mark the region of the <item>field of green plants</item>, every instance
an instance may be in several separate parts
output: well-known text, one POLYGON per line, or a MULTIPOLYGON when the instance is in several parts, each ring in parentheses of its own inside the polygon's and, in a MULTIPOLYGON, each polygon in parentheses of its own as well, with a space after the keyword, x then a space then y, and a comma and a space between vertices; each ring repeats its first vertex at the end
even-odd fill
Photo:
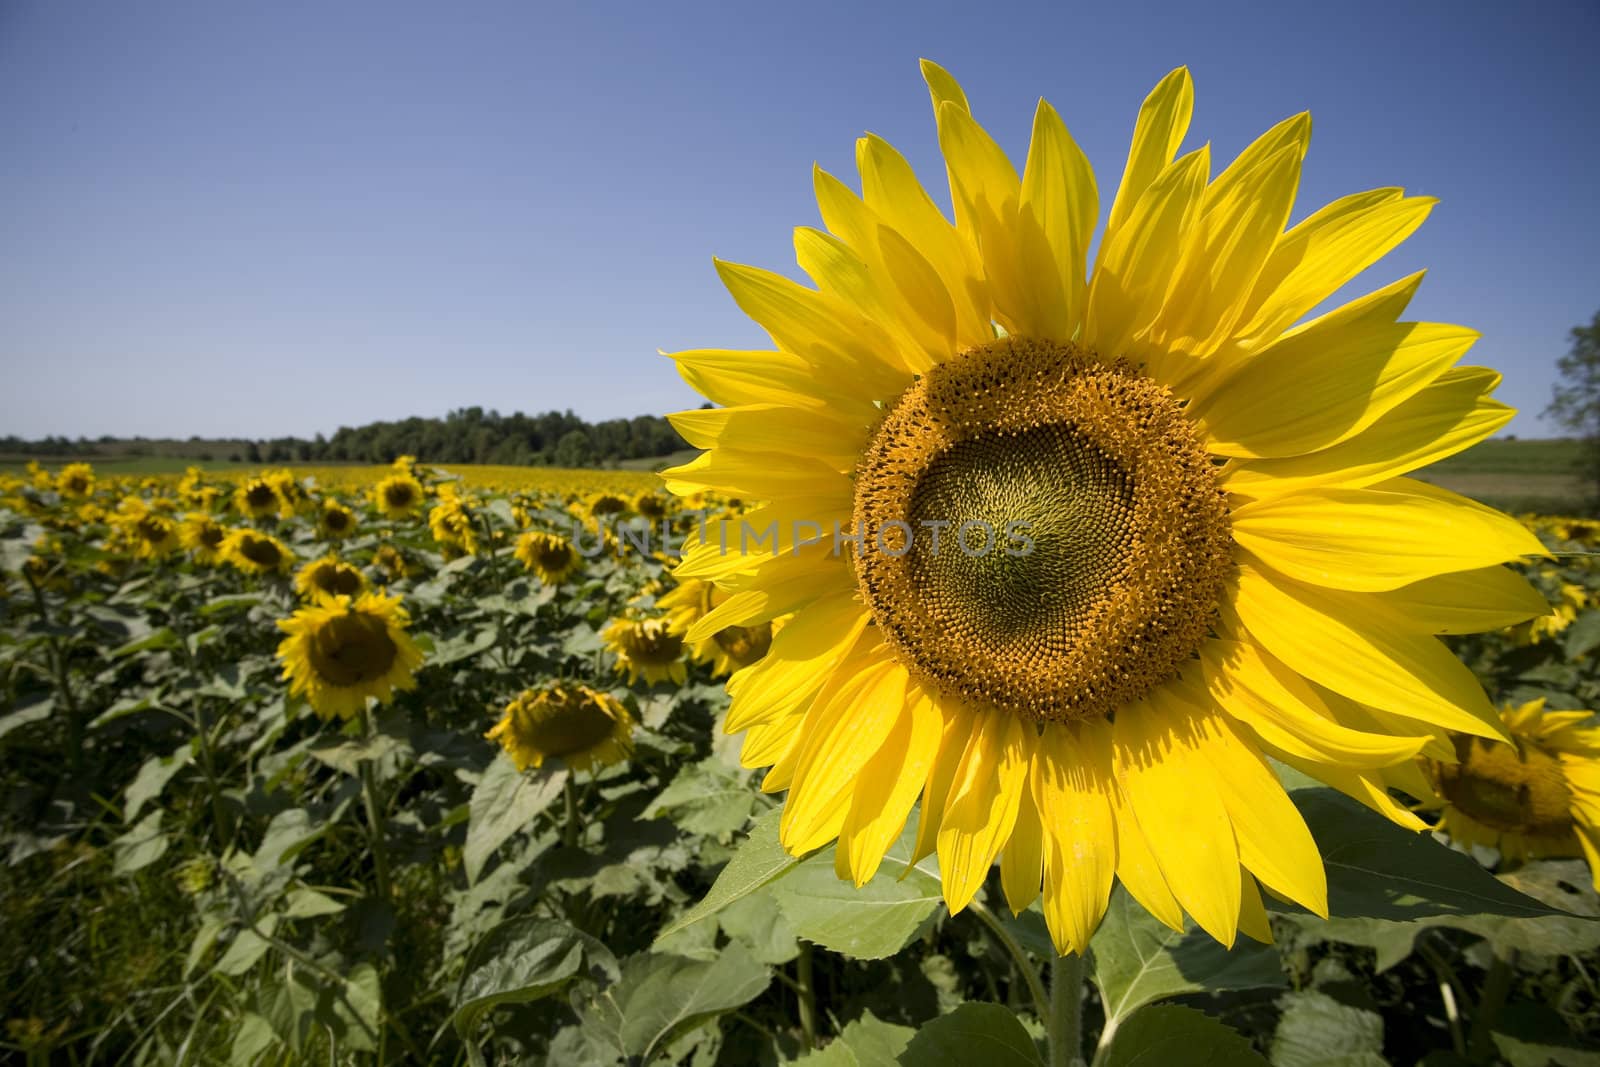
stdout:
MULTIPOLYGON (((1582 856, 1525 860, 1404 830, 1338 792, 1279 768, 1326 859, 1332 919, 1268 899, 1273 944, 1242 938, 1228 950, 1200 931, 1171 931, 1117 890, 1086 960, 1082 1003, 1036 909, 1006 909, 997 871, 973 906, 948 914, 933 856, 913 860, 914 819, 876 877, 859 889, 837 878, 831 848, 793 858, 777 844, 777 806, 723 729, 726 675, 764 653, 771 630, 737 628, 690 640, 713 594, 672 577, 670 552, 640 550, 644 530, 687 536, 697 519, 641 472, 433 471, 396 468, 109 478, 79 469, 0 475, 0 851, 0 1047, 27 1064, 803 1064, 817 1066, 1067 1064, 1272 1064, 1282 1067, 1600 1064, 1600 904, 1582 856), (293 619, 314 627, 319 604, 379 604, 392 691, 337 709, 297 682, 294 667, 322 663, 315 636, 296 646, 293 619), (606 718, 539 729, 516 717, 576 694, 606 718), (1048 1018, 1067 1018, 1082 1048, 1045 1047, 1048 1018), (614 532, 588 556, 563 538, 604 527, 614 532), (384 487, 414 476, 417 496, 400 507, 384 487)), ((1554 613, 1511 630, 1454 641, 1497 702, 1590 710, 1600 701, 1600 572, 1591 564, 1600 524, 1528 518, 1555 556, 1527 566, 1554 613)), ((692 501, 719 514, 738 501, 692 501)))

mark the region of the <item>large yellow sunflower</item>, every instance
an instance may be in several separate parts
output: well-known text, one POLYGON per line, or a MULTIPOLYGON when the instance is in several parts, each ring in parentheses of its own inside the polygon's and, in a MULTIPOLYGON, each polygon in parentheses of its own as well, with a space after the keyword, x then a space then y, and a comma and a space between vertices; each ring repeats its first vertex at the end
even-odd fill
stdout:
POLYGON ((412 513, 421 505, 426 493, 421 483, 408 472, 393 475, 377 483, 372 490, 372 501, 383 517, 394 519, 403 517, 412 513))
POLYGON ((56 480, 56 489, 64 496, 74 498, 84 498, 93 494, 95 485, 95 477, 92 465, 85 463, 72 463, 64 466, 56 480))
POLYGON ((856 143, 862 194, 818 169, 814 179, 825 230, 798 228, 794 244, 814 289, 750 266, 716 264, 735 301, 773 337, 775 351, 693 350, 674 355, 684 379, 718 405, 672 419, 702 456, 665 474, 674 493, 712 491, 764 503, 687 553, 678 576, 714 580, 732 595, 700 625, 752 625, 794 612, 764 659, 732 677, 729 730, 745 730, 745 764, 772 766, 763 788, 787 791, 780 838, 796 854, 838 841, 838 870, 860 884, 872 876, 920 797, 916 854, 937 853, 948 907, 966 907, 998 858, 1004 894, 1016 910, 1039 898, 1058 949, 1081 952, 1102 916, 1114 876, 1160 920, 1178 929, 1186 911, 1219 941, 1269 936, 1259 886, 1323 914, 1328 902, 1320 854, 1265 757, 1271 753, 1400 820, 1382 777, 1443 729, 1497 738, 1501 723, 1474 677, 1434 635, 1500 627, 1544 611, 1544 601, 1502 563, 1543 549, 1519 523, 1404 474, 1488 436, 1513 414, 1489 397, 1497 374, 1456 364, 1477 336, 1463 327, 1401 320, 1419 274, 1300 324, 1300 319, 1417 228, 1433 201, 1385 188, 1341 198, 1287 229, 1311 125, 1306 114, 1284 120, 1213 177, 1209 145, 1179 156, 1193 104, 1188 71, 1174 70, 1145 100, 1091 270, 1087 252, 1100 208, 1094 174, 1053 108, 1040 102, 1022 174, 975 120, 963 91, 944 69, 924 63, 955 207, 952 225, 889 144, 870 134, 856 143))
POLYGON ((1583 856, 1589 864, 1596 888, 1600 890, 1600 730, 1589 710, 1545 711, 1545 700, 1536 700, 1502 710, 1501 717, 1512 742, 1507 744, 1459 734, 1451 736, 1456 763, 1426 758, 1423 763, 1443 802, 1438 827, 1458 842, 1496 848, 1510 862, 1548 856, 1583 856))
POLYGON ((395 691, 414 687, 414 675, 424 656, 405 630, 409 621, 398 597, 371 592, 356 598, 345 595, 323 597, 318 603, 301 608, 277 625, 289 635, 280 644, 277 652, 292 694, 304 696, 319 716, 350 718, 360 713, 368 697, 387 704, 395 691))
POLYGON ((234 492, 234 507, 237 512, 251 518, 263 518, 276 515, 281 511, 287 510, 288 505, 275 482, 266 477, 254 477, 244 482, 234 492))
POLYGON ((190 550, 196 562, 209 565, 215 564, 223 560, 223 547, 229 531, 206 512, 192 512, 186 516, 180 530, 182 545, 190 550))
POLYGON ((598 769, 626 758, 631 750, 632 720, 625 708, 611 696, 580 685, 552 682, 540 689, 524 691, 507 706, 500 721, 484 736, 499 743, 520 771, 540 767, 546 758, 559 758, 575 770, 598 769))

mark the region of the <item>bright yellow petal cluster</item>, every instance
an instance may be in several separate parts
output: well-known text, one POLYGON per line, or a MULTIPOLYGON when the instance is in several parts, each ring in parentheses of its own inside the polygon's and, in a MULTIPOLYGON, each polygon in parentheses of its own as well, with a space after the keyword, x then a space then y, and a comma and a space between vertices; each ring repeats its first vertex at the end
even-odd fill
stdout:
POLYGON ((539 690, 525 690, 507 706, 500 720, 485 736, 501 745, 520 771, 540 767, 547 758, 558 758, 574 770, 596 770, 627 758, 631 751, 632 717, 615 698, 582 685, 552 683, 539 690))
POLYGON ((424 659, 421 651, 406 632, 409 620, 397 597, 373 591, 359 596, 326 596, 277 624, 287 635, 276 650, 292 695, 304 696, 318 716, 352 718, 361 712, 369 698, 387 704, 395 691, 414 688, 414 675, 424 659))

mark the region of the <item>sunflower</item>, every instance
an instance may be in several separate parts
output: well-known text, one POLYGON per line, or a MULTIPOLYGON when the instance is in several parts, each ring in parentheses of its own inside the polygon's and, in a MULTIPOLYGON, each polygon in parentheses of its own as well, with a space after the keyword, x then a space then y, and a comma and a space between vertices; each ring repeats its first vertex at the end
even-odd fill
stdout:
POLYGON ((1086 269, 1099 204, 1093 172, 1052 107, 1040 102, 1022 175, 974 119, 964 92, 941 67, 924 63, 955 207, 952 226, 893 148, 871 134, 856 143, 862 195, 819 169, 814 180, 826 231, 796 230, 797 257, 817 289, 753 267, 716 264, 736 303, 773 337, 776 351, 695 350, 674 355, 684 379, 718 405, 672 417, 701 457, 664 474, 676 494, 710 491, 763 503, 690 547, 678 576, 714 580, 731 595, 700 626, 749 626, 794 613, 762 660, 731 677, 729 730, 746 730, 745 764, 771 767, 763 788, 786 791, 780 839, 796 855, 838 840, 837 870, 859 884, 871 878, 920 797, 915 854, 938 853, 945 903, 957 912, 971 901, 996 861, 1013 910, 1039 899, 1058 950, 1082 952, 1103 914, 1114 878, 1165 924, 1181 929, 1184 911, 1220 942, 1270 937, 1259 887, 1325 915, 1326 879, 1315 843, 1265 757, 1271 754, 1395 817, 1378 770, 1407 761, 1440 729, 1497 738, 1501 723, 1473 675, 1434 635, 1499 627, 1545 611, 1542 599, 1501 563, 1543 550, 1527 529, 1488 508, 1402 475, 1487 437, 1513 414, 1488 397, 1499 375, 1455 365, 1477 335, 1457 326, 1399 321, 1420 274, 1294 325, 1421 224, 1433 201, 1387 188, 1339 199, 1285 232, 1311 127, 1304 114, 1273 127, 1212 179, 1208 145, 1176 158, 1193 106, 1188 70, 1173 71, 1145 100, 1092 268, 1086 269))
POLYGON ((665 518, 668 514, 668 500, 654 490, 644 490, 637 494, 632 502, 632 507, 635 512, 642 517, 653 522, 665 518))
POLYGON ((1423 764, 1443 803, 1437 828, 1459 843, 1495 848, 1511 863, 1546 856, 1583 856, 1589 864, 1596 888, 1600 890, 1600 733, 1589 710, 1546 711, 1543 699, 1505 708, 1500 716, 1512 743, 1506 744, 1461 734, 1451 735, 1454 762, 1424 758, 1423 764))
POLYGON ((325 595, 356 595, 365 591, 366 581, 358 569, 332 555, 328 555, 303 566, 294 576, 294 587, 303 598, 314 601, 325 595))
POLYGON ((574 770, 594 770, 626 759, 631 749, 632 720, 625 708, 613 697, 581 685, 553 682, 538 690, 527 689, 509 703, 498 723, 484 736, 499 743, 520 771, 540 767, 546 758, 557 757, 574 770))
POLYGON ((86 463, 72 463, 65 466, 56 479, 56 489, 61 495, 71 498, 84 498, 93 494, 95 483, 95 478, 92 466, 86 463))
POLYGON ((429 526, 435 541, 449 549, 472 555, 477 553, 479 545, 477 534, 469 501, 459 495, 453 486, 446 486, 441 489, 438 503, 429 512, 429 526))
POLYGON ((189 550, 196 562, 204 564, 215 564, 223 559, 223 545, 228 533, 227 529, 213 519, 208 513, 194 512, 187 515, 180 529, 180 536, 183 547, 189 550))
POLYGON ((772 623, 764 622, 746 626, 737 625, 707 629, 699 626, 699 622, 730 597, 710 582, 698 579, 687 579, 657 599, 657 605, 664 611, 672 629, 684 637, 696 662, 712 664, 713 676, 728 675, 759 660, 769 649, 772 638, 772 623))
POLYGON ((602 492, 592 496, 587 500, 585 509, 589 517, 595 519, 626 514, 632 508, 629 499, 614 493, 602 492))
POLYGON ((1524 646, 1537 644, 1548 639, 1552 639, 1567 629, 1590 604, 1591 596, 1586 586, 1564 580, 1559 570, 1549 568, 1541 571, 1541 578, 1554 593, 1548 612, 1512 628, 1510 636, 1513 642, 1524 646))
POLYGON ((331 500, 324 503, 319 519, 319 526, 325 538, 332 540, 343 539, 353 534, 357 525, 356 517, 350 509, 337 502, 331 500))
POLYGON ((413 577, 422 573, 423 569, 420 565, 407 558, 403 551, 391 544, 383 544, 375 551, 372 558, 372 565, 390 580, 396 580, 406 577, 413 577))
POLYGON ((647 684, 668 681, 678 685, 685 684, 687 671, 683 658, 684 641, 664 619, 636 620, 623 618, 615 620, 604 629, 602 636, 605 643, 618 657, 618 667, 628 673, 629 685, 634 684, 642 677, 647 684))
POLYGON ((270 535, 245 528, 236 528, 228 533, 221 545, 221 553, 226 560, 242 571, 251 574, 286 574, 295 562, 293 552, 280 540, 270 535))
POLYGON ((234 496, 234 507, 237 512, 250 518, 263 518, 275 515, 287 508, 287 504, 274 483, 263 477, 255 477, 244 482, 236 490, 234 496))
POLYGON ((319 716, 350 718, 360 713, 369 697, 386 704, 395 691, 414 687, 414 674, 424 657, 405 630, 409 620, 397 597, 371 592, 356 598, 346 595, 323 597, 318 603, 300 608, 288 619, 277 622, 288 635, 276 650, 292 695, 304 695, 319 716))
POLYGON ((132 497, 125 499, 113 521, 120 529, 122 546, 132 555, 141 559, 161 559, 179 550, 181 543, 178 524, 169 516, 148 506, 141 500, 132 497))
POLYGON ((372 492, 373 503, 384 517, 393 519, 404 517, 418 508, 424 498, 424 489, 420 482, 407 471, 396 474, 377 483, 372 492))
POLYGON ((285 514, 293 513, 310 499, 306 489, 290 470, 282 469, 265 474, 265 479, 276 491, 283 502, 285 514))
POLYGON ((580 568, 581 558, 572 543, 566 538, 559 535, 540 531, 529 531, 519 537, 514 550, 515 557, 529 570, 534 571, 545 584, 558 585, 580 568))

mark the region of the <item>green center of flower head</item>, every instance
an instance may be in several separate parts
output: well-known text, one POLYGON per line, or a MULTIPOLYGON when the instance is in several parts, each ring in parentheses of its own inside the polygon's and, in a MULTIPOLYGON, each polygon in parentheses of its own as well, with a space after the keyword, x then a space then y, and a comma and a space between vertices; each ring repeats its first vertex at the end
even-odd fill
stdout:
POLYGON ((1572 795, 1559 759, 1530 743, 1517 746, 1459 735, 1456 739, 1457 765, 1438 764, 1439 788, 1449 802, 1474 820, 1497 831, 1543 836, 1564 837, 1572 831, 1572 795))
POLYGON ((317 675, 327 684, 339 687, 354 686, 382 678, 394 664, 398 651, 382 619, 362 613, 345 613, 327 620, 313 632, 308 643, 308 658, 317 675))
POLYGON ((1169 390, 1121 362, 1109 363, 1074 345, 1005 337, 937 366, 905 391, 877 428, 856 472, 854 519, 862 539, 853 546, 860 589, 876 621, 913 675, 943 692, 1041 720, 1062 721, 1110 713, 1172 677, 1209 633, 1233 559, 1228 512, 1212 463, 1169 390))

